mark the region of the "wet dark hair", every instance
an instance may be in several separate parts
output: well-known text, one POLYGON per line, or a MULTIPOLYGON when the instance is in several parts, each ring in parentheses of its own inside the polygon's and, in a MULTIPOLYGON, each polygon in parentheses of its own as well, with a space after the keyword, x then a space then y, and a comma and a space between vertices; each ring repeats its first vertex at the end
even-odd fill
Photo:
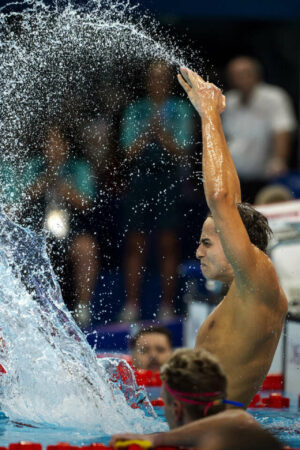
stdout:
MULTIPOLYGON (((272 231, 268 223, 268 219, 264 215, 258 211, 249 203, 244 202, 242 203, 238 203, 237 206, 238 210, 251 242, 254 245, 264 252, 266 253, 267 247, 270 239, 272 235, 272 231)), ((211 211, 209 212, 207 217, 212 217, 211 211)))
POLYGON ((172 349, 173 344, 172 339, 173 341, 172 333, 168 328, 160 326, 155 326, 157 327, 150 327, 141 329, 137 334, 130 339, 130 343, 129 344, 131 349, 135 349, 138 340, 142 335, 149 334, 158 333, 164 335, 167 339, 170 346, 172 349))

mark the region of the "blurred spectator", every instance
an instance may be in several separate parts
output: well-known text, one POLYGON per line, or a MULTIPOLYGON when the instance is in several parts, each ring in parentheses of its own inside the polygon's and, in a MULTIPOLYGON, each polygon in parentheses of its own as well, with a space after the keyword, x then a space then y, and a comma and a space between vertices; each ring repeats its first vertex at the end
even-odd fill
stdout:
POLYGON ((71 154, 69 143, 58 126, 52 126, 47 129, 45 136, 45 141, 42 147, 43 153, 42 158, 35 158, 31 163, 40 164, 36 174, 36 179, 26 191, 26 196, 29 201, 28 210, 28 215, 34 217, 36 228, 40 229, 44 226, 55 240, 66 239, 68 255, 72 263, 76 312, 75 316, 80 324, 84 326, 88 324, 90 319, 90 300, 97 276, 99 267, 97 242, 89 232, 89 209, 92 205, 95 194, 95 188, 92 176, 92 171, 87 161, 81 158, 76 158, 71 154))
POLYGON ((139 331, 132 339, 130 343, 134 367, 138 369, 145 369, 155 371, 159 371, 162 365, 167 362, 171 355, 173 350, 172 347, 172 334, 170 330, 164 327, 150 327, 139 331))
POLYGON ((1 204, 6 212, 10 215, 12 219, 16 219, 20 214, 23 202, 26 200, 26 190, 35 180, 41 168, 41 164, 39 158, 26 158, 24 157, 20 159, 15 155, 11 155, 13 158, 7 158, 2 154, 0 157, 0 184, 1 204))
POLYGON ((90 163, 93 169, 96 188, 96 199, 90 219, 90 227, 100 246, 101 252, 101 266, 105 269, 118 266, 121 262, 120 259, 120 236, 121 230, 120 221, 120 193, 122 189, 123 178, 123 174, 120 168, 120 161, 117 150, 117 140, 114 123, 111 117, 102 113, 99 117, 88 120, 82 131, 82 140, 84 153, 87 159, 90 163))
POLYGON ((131 164, 129 189, 124 198, 124 213, 125 225, 128 231, 125 255, 125 271, 127 300, 119 319, 125 321, 135 321, 139 315, 139 300, 141 283, 144 270, 147 246, 150 235, 153 231, 157 231, 162 282, 162 298, 159 314, 159 319, 170 318, 174 316, 174 309, 172 305, 176 292, 177 283, 178 249, 177 231, 179 226, 180 218, 179 210, 180 188, 179 173, 187 157, 193 129, 191 108, 186 102, 170 95, 172 79, 170 69, 164 62, 156 61, 149 66, 146 82, 147 97, 137 101, 126 108, 123 117, 121 129, 121 145, 125 151, 126 161, 131 164))
POLYGON ((242 56, 230 61, 227 67, 228 80, 233 89, 226 94, 227 107, 223 115, 223 125, 229 147, 240 178, 242 191, 244 195, 244 200, 253 203, 257 191, 264 186, 269 178, 283 173, 288 170, 292 133, 296 127, 296 122, 290 99, 285 91, 281 88, 264 83, 262 69, 258 61, 250 57, 242 56))

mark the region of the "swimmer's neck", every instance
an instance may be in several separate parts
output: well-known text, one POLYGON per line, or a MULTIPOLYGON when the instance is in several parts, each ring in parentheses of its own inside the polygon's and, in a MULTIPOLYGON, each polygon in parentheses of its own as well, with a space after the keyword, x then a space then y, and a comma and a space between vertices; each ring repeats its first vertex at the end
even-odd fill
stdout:
POLYGON ((222 287, 222 291, 220 301, 221 302, 226 298, 229 291, 233 283, 234 279, 234 278, 228 281, 222 281, 223 285, 222 287))

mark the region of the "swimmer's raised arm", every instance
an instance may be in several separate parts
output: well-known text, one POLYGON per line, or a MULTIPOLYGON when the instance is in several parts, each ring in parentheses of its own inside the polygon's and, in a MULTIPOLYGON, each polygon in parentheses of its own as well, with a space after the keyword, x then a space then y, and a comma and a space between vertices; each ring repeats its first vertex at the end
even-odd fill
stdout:
POLYGON ((241 202, 241 195, 239 179, 230 153, 227 146, 221 123, 220 114, 224 111, 226 106, 225 99, 220 89, 213 84, 205 82, 201 77, 194 72, 185 68, 181 68, 181 75, 178 75, 178 80, 188 95, 191 102, 202 118, 203 138, 203 160, 204 184, 206 199, 209 207, 213 206, 214 202, 226 195, 228 201, 235 205, 236 203, 241 202))
POLYGON ((234 271, 237 287, 243 290, 253 290, 254 286, 259 292, 258 296, 267 301, 275 296, 269 296, 270 290, 278 290, 279 284, 275 271, 267 256, 251 243, 246 229, 239 214, 237 203, 241 202, 241 195, 239 179, 224 136, 220 115, 225 108, 225 99, 220 89, 210 83, 205 82, 199 75, 189 69, 181 68, 181 74, 177 76, 180 83, 188 95, 190 100, 202 119, 204 189, 207 203, 212 214, 216 230, 219 235, 224 252, 234 271))

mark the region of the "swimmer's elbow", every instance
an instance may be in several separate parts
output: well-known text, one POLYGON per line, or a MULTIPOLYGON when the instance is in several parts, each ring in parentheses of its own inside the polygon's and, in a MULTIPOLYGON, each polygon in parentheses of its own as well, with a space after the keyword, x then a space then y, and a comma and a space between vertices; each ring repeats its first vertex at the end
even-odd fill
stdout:
POLYGON ((224 207, 224 205, 235 207, 236 207, 236 203, 234 199, 227 189, 221 189, 217 190, 215 189, 211 192, 206 193, 206 198, 208 205, 211 210, 217 210, 224 207))

